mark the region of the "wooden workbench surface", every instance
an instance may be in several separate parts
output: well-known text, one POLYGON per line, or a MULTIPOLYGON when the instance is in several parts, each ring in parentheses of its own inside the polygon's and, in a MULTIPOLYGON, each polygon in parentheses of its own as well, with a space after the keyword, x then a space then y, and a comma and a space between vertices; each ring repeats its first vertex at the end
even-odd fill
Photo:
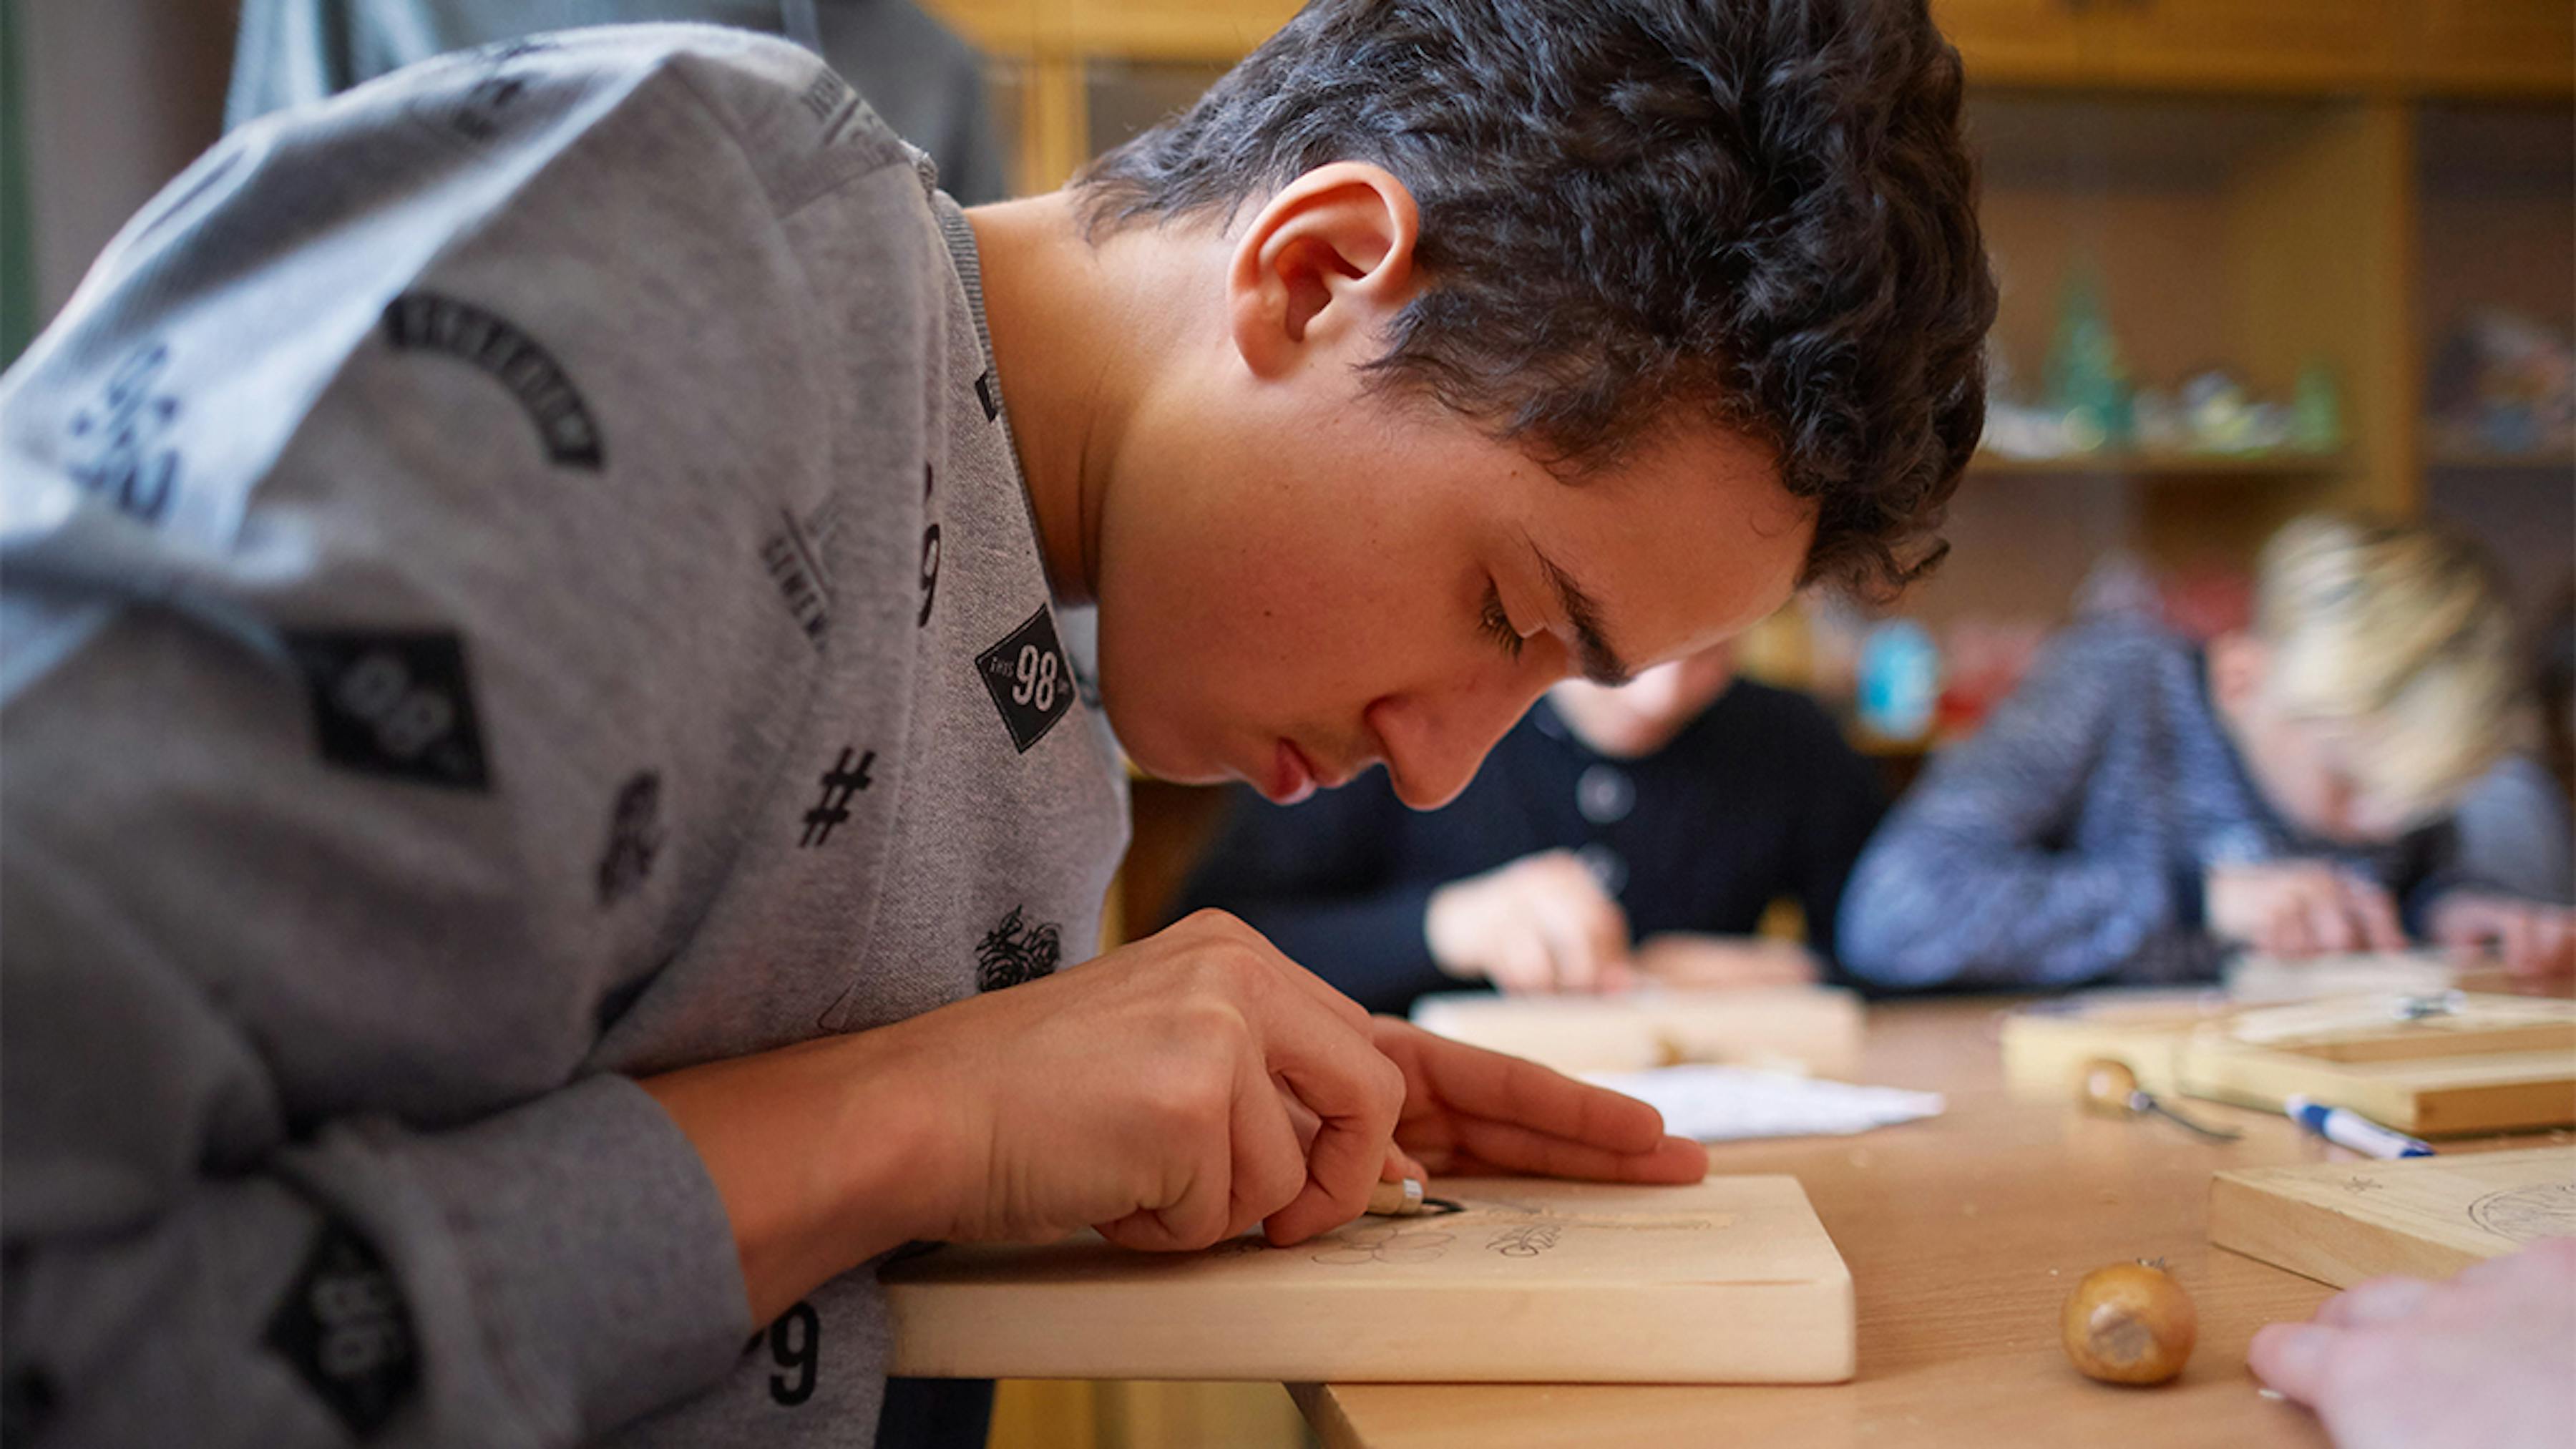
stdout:
MULTIPOLYGON (((2268 1320, 2306 1317, 2334 1290, 2207 1243, 2209 1176, 2219 1168, 2354 1159, 2270 1115, 2193 1102, 2185 1108, 2247 1130, 2237 1144, 2208 1144, 2162 1121, 2105 1119, 2004 1094, 1997 1042, 2000 1001, 1884 1005, 1871 1010, 1860 1081, 1948 1093, 1944 1116, 1853 1137, 1713 1145, 1713 1171, 1796 1174, 1854 1276, 1858 1296, 1859 1376, 1847 1386, 1781 1388, 1307 1385, 1292 1390, 1326 1449, 1417 1449, 1694 1444, 1832 1446, 2063 1443, 2324 1445, 2306 1412, 2261 1396, 2243 1361, 2253 1331, 2268 1320), (2197 1302, 2200 1342, 2183 1377, 2159 1389, 2118 1389, 2079 1377, 2060 1350, 2058 1311, 2072 1284, 2090 1268, 2138 1257, 2162 1258, 2197 1302)), ((2566 1140, 2565 1133, 2444 1146, 2446 1151, 2566 1140)))

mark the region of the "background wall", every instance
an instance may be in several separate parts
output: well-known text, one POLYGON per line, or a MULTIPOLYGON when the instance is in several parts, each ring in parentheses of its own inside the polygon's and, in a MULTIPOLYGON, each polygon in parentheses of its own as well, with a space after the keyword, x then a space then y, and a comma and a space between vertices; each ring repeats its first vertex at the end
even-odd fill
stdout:
POLYGON ((221 134, 222 104, 233 42, 235 8, 224 0, 7 0, 14 12, 19 68, 10 97, 24 127, 34 302, 38 318, 50 318, 75 287, 89 263, 128 217, 221 134))

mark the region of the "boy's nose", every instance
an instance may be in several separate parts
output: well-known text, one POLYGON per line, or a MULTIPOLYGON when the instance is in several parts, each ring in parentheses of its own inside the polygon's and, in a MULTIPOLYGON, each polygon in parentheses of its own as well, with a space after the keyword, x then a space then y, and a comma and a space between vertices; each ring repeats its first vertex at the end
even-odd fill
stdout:
POLYGON ((1513 676, 1507 684, 1489 679, 1470 687, 1439 692, 1387 696, 1371 704, 1366 711, 1368 724, 1384 745, 1390 781, 1401 802, 1414 810, 1434 810, 1454 799, 1472 779, 1484 758, 1544 690, 1545 683, 1513 676))

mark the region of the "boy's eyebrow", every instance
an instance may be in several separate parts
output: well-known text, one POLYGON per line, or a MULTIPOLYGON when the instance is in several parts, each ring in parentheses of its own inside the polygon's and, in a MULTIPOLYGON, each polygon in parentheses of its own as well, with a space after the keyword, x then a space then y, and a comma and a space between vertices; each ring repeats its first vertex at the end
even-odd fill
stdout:
POLYGON ((1602 633, 1598 606, 1591 596, 1572 578, 1533 544, 1532 549, 1555 591, 1574 632, 1584 677, 1595 684, 1614 689, 1632 681, 1635 672, 1624 663, 1602 633))

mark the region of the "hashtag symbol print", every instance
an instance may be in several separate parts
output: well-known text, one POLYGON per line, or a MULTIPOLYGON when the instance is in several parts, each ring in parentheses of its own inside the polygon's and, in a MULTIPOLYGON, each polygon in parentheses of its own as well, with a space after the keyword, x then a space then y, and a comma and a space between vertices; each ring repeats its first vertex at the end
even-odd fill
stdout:
POLYGON ((873 751, 866 752, 853 763, 854 747, 843 747, 833 768, 820 775, 821 799, 803 817, 804 831, 799 843, 803 847, 821 846, 836 827, 849 819, 848 802, 855 793, 869 788, 871 781, 869 773, 874 757, 873 751))

